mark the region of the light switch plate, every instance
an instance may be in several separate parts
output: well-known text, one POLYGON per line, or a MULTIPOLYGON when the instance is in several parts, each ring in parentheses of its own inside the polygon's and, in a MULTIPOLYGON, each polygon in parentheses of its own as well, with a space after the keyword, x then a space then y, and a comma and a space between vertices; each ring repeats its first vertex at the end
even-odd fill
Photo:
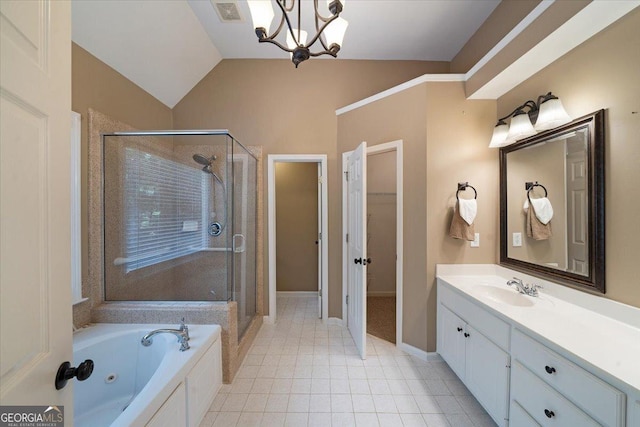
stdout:
POLYGON ((515 247, 521 247, 522 245, 522 233, 517 232, 514 232, 512 236, 512 246, 515 247))
POLYGON ((470 242, 470 246, 473 247, 479 247, 480 245, 480 235, 479 233, 475 233, 474 241, 470 242))

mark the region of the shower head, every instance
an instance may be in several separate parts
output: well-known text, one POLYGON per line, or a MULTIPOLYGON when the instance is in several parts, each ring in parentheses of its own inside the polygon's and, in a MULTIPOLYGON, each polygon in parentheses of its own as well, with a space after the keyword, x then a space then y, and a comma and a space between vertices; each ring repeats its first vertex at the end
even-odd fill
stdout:
POLYGON ((208 158, 201 154, 194 154, 193 156, 193 160, 198 163, 206 167, 211 165, 212 162, 218 158, 214 155, 208 158))

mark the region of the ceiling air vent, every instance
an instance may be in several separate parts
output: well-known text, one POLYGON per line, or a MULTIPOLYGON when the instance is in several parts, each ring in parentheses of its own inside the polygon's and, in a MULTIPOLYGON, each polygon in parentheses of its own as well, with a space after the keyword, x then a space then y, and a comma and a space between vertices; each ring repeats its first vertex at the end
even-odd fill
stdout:
POLYGON ((241 14, 236 2, 232 0, 211 0, 211 4, 212 3, 219 17, 222 22, 243 22, 244 20, 241 14))

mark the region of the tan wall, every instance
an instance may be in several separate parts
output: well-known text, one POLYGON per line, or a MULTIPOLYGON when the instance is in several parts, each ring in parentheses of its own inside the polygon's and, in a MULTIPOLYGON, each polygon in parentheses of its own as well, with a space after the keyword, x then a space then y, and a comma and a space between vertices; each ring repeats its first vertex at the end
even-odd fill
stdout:
POLYGON ((560 97, 568 113, 574 118, 605 108, 605 139, 606 243, 606 297, 635 306, 640 307, 640 284, 637 271, 638 253, 637 243, 640 239, 640 228, 637 223, 640 210, 640 198, 629 196, 630 183, 640 182, 640 171, 638 164, 640 157, 640 113, 640 80, 637 75, 640 68, 640 10, 637 9, 547 67, 502 97, 498 101, 498 115, 507 114, 515 106, 550 90, 560 97))
POLYGON ((436 351, 436 291, 435 268, 437 263, 495 263, 499 259, 497 247, 499 240, 499 185, 498 152, 488 147, 496 116, 496 101, 473 101, 465 99, 463 83, 428 83, 427 88, 427 126, 426 181, 427 213, 426 218, 427 236, 426 277, 428 325, 427 333, 428 338, 427 351, 436 351), (480 234, 480 248, 470 248, 470 242, 451 238, 448 234, 458 182, 468 182, 477 189, 478 214, 474 222, 475 232, 480 234))
MULTIPOLYGON (((176 129, 195 128, 227 128, 243 144, 262 146, 265 157, 269 154, 328 154, 329 219, 329 286, 330 290, 329 317, 341 317, 341 269, 340 246, 341 242, 340 181, 340 151, 336 150, 337 121, 334 110, 426 73, 448 72, 448 63, 443 62, 322 60, 305 62, 296 70, 288 60, 223 60, 174 107, 173 124, 176 129)), ((268 308, 268 292, 264 292, 264 304, 268 308)), ((265 262, 264 277, 268 277, 268 262, 265 262)), ((262 251, 269 253, 266 238, 262 251)), ((266 211, 257 214, 266 216, 266 211)))
POLYGON ((403 342, 423 350, 435 352, 435 324, 436 320, 435 267, 437 263, 493 263, 497 261, 498 199, 498 152, 487 148, 492 129, 485 122, 495 120, 495 101, 469 101, 465 99, 463 83, 426 83, 339 116, 338 129, 338 146, 340 151, 352 150, 362 139, 373 145, 402 138, 404 147, 403 266, 403 342), (478 190, 479 213, 475 222, 476 232, 481 233, 481 248, 470 248, 469 243, 447 237, 458 182, 468 181, 478 190))
POLYGON ((426 349, 427 339, 425 331, 427 326, 427 296, 425 282, 426 237, 427 233, 425 218, 427 214, 426 195, 426 104, 427 96, 425 83, 349 112, 338 117, 338 152, 352 151, 364 140, 371 146, 401 139, 403 140, 403 173, 404 195, 403 220, 403 341, 418 348, 426 349))
POLYGON ((374 261, 367 266, 367 294, 372 295, 378 294, 382 296, 396 293, 396 238, 397 216, 396 173, 396 151, 370 155, 367 159, 367 257, 374 261))
POLYGON ((466 73, 525 17, 542 1, 540 0, 502 0, 492 13, 451 61, 451 73, 466 73))
POLYGON ((138 129, 172 129, 172 110, 136 85, 77 45, 72 42, 72 110, 82 114, 81 142, 82 210, 82 271, 83 292, 87 292, 86 286, 88 274, 88 225, 87 221, 88 211, 88 158, 87 117, 88 109, 92 108, 133 126, 138 129))
POLYGON ((276 286, 276 291, 318 291, 318 247, 316 243, 318 236, 318 163, 276 163, 275 179, 276 201, 276 286))

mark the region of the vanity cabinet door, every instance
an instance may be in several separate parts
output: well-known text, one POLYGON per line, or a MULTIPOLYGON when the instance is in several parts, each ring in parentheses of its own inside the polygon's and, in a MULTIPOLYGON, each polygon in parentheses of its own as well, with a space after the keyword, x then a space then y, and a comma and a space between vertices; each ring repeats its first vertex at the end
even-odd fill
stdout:
POLYGON ((466 342, 466 371, 465 384, 476 398, 499 425, 506 425, 509 397, 509 368, 510 356, 469 325, 467 324, 464 335, 466 342))
POLYGON ((464 334, 465 326, 465 322, 444 306, 440 305, 441 314, 440 319, 440 325, 439 332, 440 336, 438 352, 441 356, 458 376, 458 377, 464 381, 465 375, 465 339, 464 334))

